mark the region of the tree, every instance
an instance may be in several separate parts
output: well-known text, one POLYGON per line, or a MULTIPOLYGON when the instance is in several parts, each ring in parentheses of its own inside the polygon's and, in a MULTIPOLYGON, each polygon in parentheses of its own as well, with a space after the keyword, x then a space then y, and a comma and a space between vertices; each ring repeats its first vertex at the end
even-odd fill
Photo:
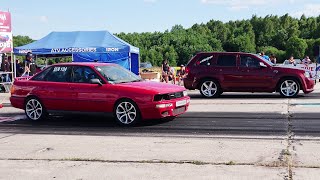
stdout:
POLYGON ((13 36, 13 46, 16 47, 22 46, 30 43, 34 42, 34 40, 27 36, 23 36, 19 35, 17 36, 13 36))
POLYGON ((303 58, 305 56, 305 52, 308 46, 305 40, 300 38, 296 36, 289 38, 287 45, 286 52, 287 52, 287 56, 291 56, 291 55, 297 58, 303 58))

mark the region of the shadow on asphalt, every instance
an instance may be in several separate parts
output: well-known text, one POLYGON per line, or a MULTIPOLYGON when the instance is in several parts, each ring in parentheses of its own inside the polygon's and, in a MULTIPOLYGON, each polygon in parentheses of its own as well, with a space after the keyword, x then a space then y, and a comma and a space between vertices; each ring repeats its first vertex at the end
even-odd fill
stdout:
MULTIPOLYGON (((53 116, 46 120, 42 121, 30 121, 25 119, 9 122, 4 122, 0 123, 0 132, 5 133, 40 134, 78 135, 126 135, 131 134, 147 136, 154 134, 163 134, 168 135, 172 134, 187 135, 255 135, 278 136, 286 136, 289 123, 288 116, 275 113, 233 113, 211 112, 196 113, 192 112, 188 112, 172 120, 148 120, 134 127, 121 127, 117 125, 111 117, 91 115, 75 115, 53 116)), ((290 125, 295 135, 320 136, 320 113, 306 113, 296 114, 291 118, 290 125)))
POLYGON ((157 120, 149 120, 133 127, 119 127, 112 118, 103 116, 75 115, 53 116, 43 121, 31 121, 24 119, 16 121, 0 123, 0 132, 7 133, 40 134, 54 134, 79 135, 83 134, 88 135, 123 135, 127 133, 141 134, 163 134, 204 135, 226 134, 257 135, 285 135, 287 130, 287 121, 285 116, 280 114, 254 113, 234 113, 210 112, 198 113, 189 112, 172 120, 163 119, 157 120))

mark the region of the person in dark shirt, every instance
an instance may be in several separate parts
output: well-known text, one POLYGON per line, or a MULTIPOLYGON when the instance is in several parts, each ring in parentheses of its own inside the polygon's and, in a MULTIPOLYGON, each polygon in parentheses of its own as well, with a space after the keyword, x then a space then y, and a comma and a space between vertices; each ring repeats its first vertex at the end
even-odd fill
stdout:
POLYGON ((169 73, 170 67, 167 60, 163 60, 162 63, 162 68, 161 66, 162 70, 162 77, 165 81, 167 84, 169 80, 170 71, 169 73))
POLYGON ((16 59, 16 76, 19 77, 22 75, 24 70, 23 65, 21 65, 21 63, 19 59, 16 59))
POLYGON ((25 70, 24 74, 30 76, 34 76, 32 75, 36 74, 36 65, 33 59, 33 56, 31 52, 28 52, 26 56, 25 65, 25 70))

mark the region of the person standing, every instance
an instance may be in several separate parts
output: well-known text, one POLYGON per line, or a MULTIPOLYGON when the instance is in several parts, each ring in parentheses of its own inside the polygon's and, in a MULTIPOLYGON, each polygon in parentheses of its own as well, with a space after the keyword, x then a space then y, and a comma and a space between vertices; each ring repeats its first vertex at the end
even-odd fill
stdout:
POLYGON ((170 68, 167 60, 166 59, 162 61, 162 68, 161 66, 162 72, 162 77, 165 81, 167 84, 169 80, 170 70, 170 68))
POLYGON ((19 77, 22 75, 23 71, 23 66, 22 68, 21 63, 19 59, 16 59, 16 76, 19 77))
POLYGON ((33 59, 33 56, 31 52, 28 52, 26 56, 26 59, 24 63, 25 67, 24 75, 31 76, 32 76, 36 74, 36 65, 33 59))
MULTIPOLYGON (((2 70, 7 73, 10 73, 11 71, 11 64, 10 64, 7 56, 5 56, 2 64, 2 70)), ((5 74, 4 73, 3 78, 5 78, 5 82, 11 82, 10 74, 5 74)))

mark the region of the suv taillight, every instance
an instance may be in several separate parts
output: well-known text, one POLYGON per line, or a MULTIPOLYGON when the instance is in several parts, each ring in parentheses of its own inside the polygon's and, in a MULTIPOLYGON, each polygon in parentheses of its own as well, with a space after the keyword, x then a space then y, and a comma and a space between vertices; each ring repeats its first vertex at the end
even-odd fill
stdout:
POLYGON ((185 70, 185 71, 187 75, 190 71, 190 67, 187 66, 185 70))

